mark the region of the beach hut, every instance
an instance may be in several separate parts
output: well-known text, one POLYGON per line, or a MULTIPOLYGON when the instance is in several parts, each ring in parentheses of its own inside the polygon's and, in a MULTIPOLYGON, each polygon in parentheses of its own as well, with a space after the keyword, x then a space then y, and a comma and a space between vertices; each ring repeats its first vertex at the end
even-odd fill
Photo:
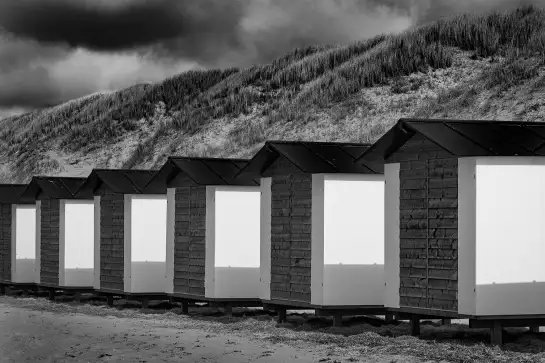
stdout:
POLYGON ((517 122, 402 119, 362 156, 362 161, 383 164, 386 181, 385 211, 386 307, 412 320, 413 334, 418 335, 420 318, 468 318, 472 327, 491 328, 492 343, 501 343, 502 326, 529 326, 533 329, 545 324, 545 237, 543 221, 545 217, 545 123, 517 122))
POLYGON ((109 305, 113 304, 113 296, 120 296, 128 299, 141 301, 144 309, 150 300, 163 300, 167 298, 165 289, 166 259, 166 197, 162 195, 143 194, 143 188, 156 172, 152 170, 120 170, 94 169, 78 191, 77 196, 95 199, 95 222, 94 261, 95 273, 93 286, 98 293, 107 296, 109 305))
POLYGON ((54 299, 56 291, 70 292, 78 300, 82 292, 92 292, 93 262, 92 250, 93 234, 93 221, 92 200, 77 200, 74 195, 76 191, 86 179, 84 178, 56 177, 34 177, 23 194, 24 198, 36 200, 36 218, 35 222, 36 234, 36 281, 40 288, 50 291, 50 299, 54 299))
POLYGON ((9 287, 22 290, 24 294, 30 289, 36 289, 35 272, 36 248, 35 231, 36 213, 35 202, 22 199, 22 195, 28 185, 26 184, 0 184, 0 191, 0 294, 6 293, 5 287, 9 287))
POLYGON ((168 201, 167 250, 167 270, 168 292, 175 300, 182 301, 185 313, 190 302, 209 302, 226 308, 227 312, 231 314, 233 306, 249 306, 260 305, 259 295, 260 261, 259 249, 260 197, 259 183, 252 176, 237 178, 235 176, 248 160, 180 157, 170 157, 146 188, 147 192, 166 193, 168 201))
POLYGON ((268 141, 240 173, 255 173, 261 176, 262 212, 261 228, 262 298, 265 305, 279 312, 279 321, 285 320, 286 309, 315 309, 317 314, 333 316, 335 325, 341 325, 343 315, 383 313, 384 266, 384 230, 383 205, 384 177, 371 167, 353 162, 370 146, 363 144, 341 143, 268 141))

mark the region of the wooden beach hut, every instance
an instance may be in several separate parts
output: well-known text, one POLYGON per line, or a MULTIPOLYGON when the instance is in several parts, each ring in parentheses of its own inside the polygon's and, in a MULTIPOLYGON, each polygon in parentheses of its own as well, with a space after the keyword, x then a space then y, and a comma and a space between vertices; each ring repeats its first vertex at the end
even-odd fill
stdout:
POLYGON ((166 219, 166 197, 159 195, 144 195, 142 190, 156 172, 152 170, 124 170, 94 169, 76 194, 80 197, 94 198, 95 210, 95 219, 94 264, 95 272, 93 286, 98 293, 107 296, 109 305, 113 304, 113 296, 120 296, 128 299, 141 301, 144 309, 150 300, 163 300, 167 298, 165 289, 166 219))
POLYGON ((24 198, 36 200, 36 275, 36 281, 41 289, 49 290, 50 299, 54 299, 56 291, 62 291, 74 294, 75 298, 79 299, 81 292, 92 292, 93 261, 91 243, 93 239, 92 230, 93 219, 91 214, 80 208, 72 208, 76 205, 91 205, 92 200, 76 200, 74 194, 86 178, 54 177, 38 176, 33 178, 23 194, 24 198))
POLYGON ((35 202, 31 200, 26 200, 21 196, 29 184, 0 184, 0 191, 0 294, 4 294, 7 287, 22 290, 25 295, 29 289, 36 290, 35 272, 36 266, 36 239, 35 235, 36 211, 35 202))
POLYGON ((385 303, 388 308, 413 321, 413 334, 418 335, 420 318, 468 318, 472 327, 491 328, 492 343, 501 343, 502 326, 528 326, 534 329, 545 324, 545 237, 543 221, 545 217, 545 123, 517 122, 402 119, 368 150, 360 159, 367 165, 371 159, 375 165, 383 164, 386 181, 385 233, 386 283, 385 303))
POLYGON ((240 173, 255 173, 261 176, 262 210, 261 232, 262 298, 265 305, 278 311, 280 321, 285 319, 286 309, 315 309, 318 314, 332 316, 336 325, 341 325, 343 315, 383 313, 384 266, 383 207, 384 178, 381 173, 368 166, 353 162, 370 146, 362 144, 314 142, 268 141, 240 173))
POLYGON ((251 176, 234 178, 248 160, 180 157, 170 157, 145 189, 147 193, 163 193, 167 195, 168 205, 167 244, 167 270, 168 292, 176 300, 181 301, 185 312, 191 302, 209 302, 226 308, 227 312, 231 314, 233 306, 249 306, 260 305, 259 296, 260 263, 259 248, 260 189, 258 181, 251 176))

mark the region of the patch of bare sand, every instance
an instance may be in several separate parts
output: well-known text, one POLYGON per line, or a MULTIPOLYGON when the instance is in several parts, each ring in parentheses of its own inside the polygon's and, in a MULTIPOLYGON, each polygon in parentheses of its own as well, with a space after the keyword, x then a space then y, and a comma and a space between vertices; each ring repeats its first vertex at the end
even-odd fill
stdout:
MULTIPOLYGON (((80 314, 61 314, 48 311, 31 310, 2 303, 0 309, 0 362, 101 362, 105 361, 122 362, 295 362, 340 362, 340 357, 329 356, 325 358, 311 349, 294 348, 283 344, 266 344, 236 336, 199 329, 165 327, 151 320, 135 318, 125 318, 110 316, 96 316, 80 314)), ((361 362, 368 361, 357 359, 361 362)))

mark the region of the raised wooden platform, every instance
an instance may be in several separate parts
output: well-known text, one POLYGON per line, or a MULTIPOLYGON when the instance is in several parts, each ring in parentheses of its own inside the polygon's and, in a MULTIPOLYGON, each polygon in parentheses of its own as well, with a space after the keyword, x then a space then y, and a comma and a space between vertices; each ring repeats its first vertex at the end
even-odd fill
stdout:
POLYGON ((349 316, 372 315, 385 315, 387 321, 392 320, 392 316, 384 306, 336 305, 317 305, 305 302, 301 302, 284 300, 264 300, 262 301, 264 309, 277 311, 278 317, 277 321, 280 323, 286 321, 286 314, 287 310, 315 310, 315 314, 318 316, 332 316, 334 326, 342 326, 342 316, 349 316))
POLYGON ((450 324, 450 319, 469 319, 469 328, 482 329, 490 329, 491 335, 491 345, 499 345, 503 344, 503 328, 508 327, 529 327, 530 331, 538 333, 540 327, 545 325, 545 314, 541 315, 488 315, 490 316, 460 314, 452 311, 444 311, 433 309, 426 309, 406 307, 388 308, 389 311, 395 314, 398 320, 411 320, 411 330, 413 336, 420 336, 420 320, 433 319, 442 319, 444 324, 446 320, 450 324))
POLYGON ((169 296, 165 293, 160 292, 140 293, 131 293, 122 291, 105 289, 99 289, 94 291, 98 296, 107 296, 107 303, 109 306, 113 306, 113 300, 115 296, 131 301, 141 301, 143 309, 147 309, 149 305, 149 300, 159 300, 163 301, 165 300, 170 301, 169 296))
POLYGON ((249 299, 245 298, 211 298, 200 295, 195 295, 179 293, 169 293, 170 298, 174 301, 182 303, 182 314, 188 314, 190 303, 207 303, 211 306, 221 307, 227 315, 232 316, 232 311, 233 307, 261 307, 263 302, 258 298, 249 299))
POLYGON ((16 290, 21 290, 23 295, 25 296, 27 295, 29 291, 37 291, 39 286, 35 283, 20 283, 8 281, 3 280, 5 281, 0 281, 0 295, 5 295, 6 293, 6 288, 8 288, 16 290))
POLYGON ((50 284, 44 283, 40 283, 42 284, 38 284, 38 288, 49 293, 48 300, 54 301, 58 291, 65 295, 72 295, 76 302, 81 302, 81 295, 86 293, 89 294, 89 293, 94 294, 95 290, 92 286, 61 286, 50 284))

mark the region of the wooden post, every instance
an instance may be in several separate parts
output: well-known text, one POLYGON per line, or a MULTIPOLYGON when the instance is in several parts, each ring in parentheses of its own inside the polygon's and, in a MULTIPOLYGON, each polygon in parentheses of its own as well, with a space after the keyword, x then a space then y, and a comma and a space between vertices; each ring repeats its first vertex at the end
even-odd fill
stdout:
POLYGON ((385 322, 389 323, 394 321, 395 320, 394 315, 393 313, 386 313, 385 316, 385 322))
POLYGON ((451 319, 448 319, 444 318, 446 319, 441 319, 441 324, 444 326, 450 326, 451 324, 451 319))
POLYGON ((287 319, 287 312, 285 308, 281 308, 277 309, 278 316, 277 319, 278 323, 282 323, 286 321, 287 319))
POLYGON ((232 317, 233 315, 233 309, 232 305, 228 304, 224 306, 224 312, 227 316, 232 317))
POLYGON ((113 295, 107 295, 107 305, 109 306, 113 306, 114 302, 114 298, 113 295))
POLYGON ((22 288, 22 296, 28 296, 28 288, 22 288))
POLYGON ((491 330, 491 344, 494 345, 502 345, 503 341, 502 336, 502 330, 501 321, 499 320, 494 320, 493 323, 493 327, 489 330, 491 330))
POLYGON ((0 285, 0 295, 5 295, 6 293, 6 289, 5 285, 0 285))
POLYGON ((182 301, 182 314, 187 315, 189 312, 189 302, 185 301, 182 301))
POLYGON ((74 297, 74 301, 78 303, 82 302, 81 301, 81 293, 79 292, 75 292, 74 297))
POLYGON ((342 314, 340 313, 335 313, 337 314, 333 315, 333 326, 336 327, 342 327, 342 314))
POLYGON ((149 298, 145 297, 143 297, 142 300, 142 309, 148 309, 149 303, 149 298))
POLYGON ((414 316, 414 314, 411 318, 411 335, 414 336, 419 336, 420 334, 420 317, 418 316, 414 316))
POLYGON ((51 301, 55 301, 55 289, 49 289, 48 294, 48 299, 51 301))

